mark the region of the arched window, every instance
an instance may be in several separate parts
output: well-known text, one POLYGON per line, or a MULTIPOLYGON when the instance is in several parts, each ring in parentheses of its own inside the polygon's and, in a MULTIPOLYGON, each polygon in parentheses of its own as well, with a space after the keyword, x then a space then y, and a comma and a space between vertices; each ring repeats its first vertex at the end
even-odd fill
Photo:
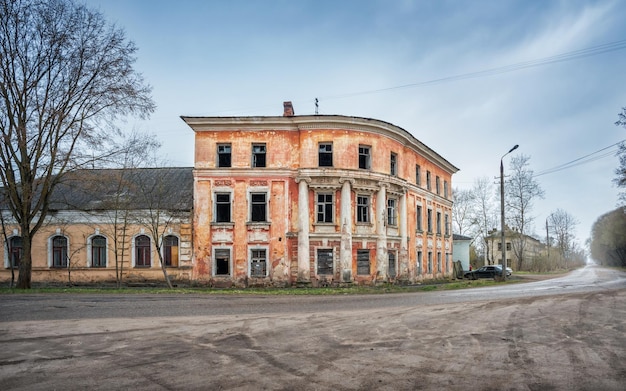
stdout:
POLYGON ((178 267, 179 249, 179 245, 177 237, 173 235, 169 235, 164 237, 163 242, 163 255, 165 266, 170 267, 178 267))
POLYGON ((59 268, 68 267, 68 242, 66 237, 58 235, 52 238, 52 267, 59 268))
POLYGON ((151 267, 151 247, 150 238, 145 235, 140 235, 135 238, 135 267, 151 267))
MULTIPOLYGON (((9 258, 12 263, 13 268, 18 268, 20 264, 23 254, 23 238, 19 236, 15 236, 9 239, 9 258)), ((10 269, 11 264, 7 265, 10 269)))
POLYGON ((106 237, 98 235, 91 238, 91 255, 92 267, 106 267, 107 262, 106 241, 106 237))

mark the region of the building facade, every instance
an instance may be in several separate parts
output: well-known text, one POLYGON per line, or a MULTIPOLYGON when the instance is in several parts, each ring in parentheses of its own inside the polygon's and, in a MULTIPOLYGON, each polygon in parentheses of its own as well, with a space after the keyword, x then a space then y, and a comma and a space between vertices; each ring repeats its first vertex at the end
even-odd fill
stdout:
MULTIPOLYGON (((524 235, 515 230, 510 229, 507 225, 505 232, 505 247, 504 252, 507 262, 507 266, 514 270, 519 270, 520 260, 518 254, 522 253, 525 260, 530 261, 535 259, 546 253, 546 246, 537 239, 531 236, 524 235)), ((488 233, 489 235, 485 238, 486 244, 489 248, 491 256, 490 260, 486 261, 486 264, 502 264, 503 257, 502 240, 501 231, 494 229, 488 233)))
POLYGON ((451 179, 457 168, 403 129, 389 123, 372 119, 332 115, 295 116, 291 104, 285 101, 283 117, 181 117, 195 132, 193 247, 194 258, 192 280, 218 286, 256 286, 302 284, 317 286, 348 283, 367 284, 382 282, 406 283, 450 275, 452 270, 452 249, 451 218, 452 208, 451 179))

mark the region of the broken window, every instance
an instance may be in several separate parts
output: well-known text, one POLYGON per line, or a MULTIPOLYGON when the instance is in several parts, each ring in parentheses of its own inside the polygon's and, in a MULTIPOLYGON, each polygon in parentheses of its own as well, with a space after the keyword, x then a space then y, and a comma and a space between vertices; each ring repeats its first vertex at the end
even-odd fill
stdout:
POLYGON ((231 145, 229 144, 218 144, 217 148, 218 160, 218 167, 231 167, 231 145))
POLYGON ((369 223, 369 197, 367 196, 357 196, 357 222, 362 223, 369 223))
POLYGON ((251 193, 251 222, 267 222, 267 210, 266 193, 251 193))
POLYGON ((417 275, 421 275, 423 271, 422 270, 422 263, 423 259, 422 251, 418 251, 417 254, 417 263, 416 267, 417 271, 417 275))
POLYGON ((432 252, 429 251, 428 253, 428 257, 427 272, 428 274, 432 274, 433 270, 432 271, 433 263, 433 257, 432 252))
POLYGON ((426 175, 426 184, 427 190, 431 191, 431 175, 430 171, 427 170, 426 175))
POLYGON ((421 205, 417 205, 416 208, 416 230, 420 232, 423 230, 422 221, 422 207, 421 205))
POLYGON ((427 231, 428 233, 432 233, 432 209, 428 209, 427 214, 427 231))
POLYGON ((253 144, 252 147, 252 167, 266 167, 266 145, 264 144, 253 144))
POLYGON ((370 253, 368 249, 358 249, 357 252, 357 275, 370 275, 370 253))
POLYGON ((215 216, 215 222, 231 222, 231 210, 230 193, 216 193, 215 216))
POLYGON ((267 277, 267 270, 266 249, 252 249, 251 254, 250 277, 267 277))
POLYGON ((333 193, 328 193, 322 194, 322 193, 317 195, 317 223, 333 223, 333 193))
POLYGON ((320 143, 319 145, 318 162, 320 167, 333 167, 333 162, 332 143, 320 143))
POLYGON ((437 252, 437 269, 438 273, 441 273, 442 271, 442 256, 441 252, 437 252))
POLYGON ((387 222, 389 226, 397 226, 397 215, 396 206, 397 200, 395 199, 388 199, 387 202, 387 222))
POLYGON ((334 275, 333 264, 333 249, 317 249, 317 275, 334 275))
POLYGON ((436 215, 436 233, 439 235, 441 235, 442 230, 441 229, 441 212, 437 212, 436 215))
POLYGON ((419 186, 421 186, 421 170, 420 165, 416 165, 416 184, 419 186))
POLYGON ((440 185, 441 185, 440 181, 440 177, 438 176, 436 176, 436 182, 435 180, 436 190, 436 194, 440 194, 440 185))
POLYGON ((215 249, 215 269, 214 275, 230 275, 230 249, 215 249))
POLYGON ((396 255, 395 251, 388 251, 388 275, 393 278, 396 277, 396 255))
POLYGON ((371 167, 371 147, 368 146, 364 146, 360 145, 359 148, 359 168, 362 169, 370 169, 371 167))

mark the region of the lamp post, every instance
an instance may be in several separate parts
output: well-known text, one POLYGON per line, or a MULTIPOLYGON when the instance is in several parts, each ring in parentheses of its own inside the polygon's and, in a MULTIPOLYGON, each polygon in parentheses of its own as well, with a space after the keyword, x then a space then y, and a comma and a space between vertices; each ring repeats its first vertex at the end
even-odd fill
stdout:
POLYGON ((520 146, 517 144, 501 157, 500 166, 500 188, 501 210, 501 240, 502 262, 502 280, 505 281, 506 279, 506 274, 507 262, 506 258, 505 235, 505 222, 504 199, 504 179, 503 158, 515 150, 520 146))

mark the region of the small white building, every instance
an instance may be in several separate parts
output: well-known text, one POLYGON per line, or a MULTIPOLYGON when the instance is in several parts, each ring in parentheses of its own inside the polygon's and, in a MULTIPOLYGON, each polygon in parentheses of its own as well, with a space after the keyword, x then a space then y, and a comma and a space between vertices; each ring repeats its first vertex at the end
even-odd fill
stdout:
POLYGON ((468 271, 470 267, 470 246, 472 238, 457 234, 453 234, 453 262, 460 261, 464 271, 468 271))

